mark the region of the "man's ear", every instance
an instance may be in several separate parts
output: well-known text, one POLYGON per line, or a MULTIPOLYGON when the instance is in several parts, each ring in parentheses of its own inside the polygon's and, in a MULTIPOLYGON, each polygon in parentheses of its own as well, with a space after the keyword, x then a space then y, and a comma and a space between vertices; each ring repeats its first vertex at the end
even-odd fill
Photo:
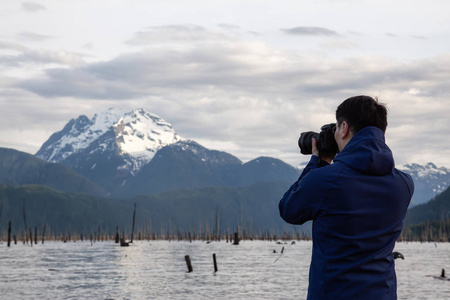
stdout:
POLYGON ((347 138, 348 136, 349 138, 350 132, 350 126, 347 121, 343 121, 341 125, 341 137, 343 140, 347 138))

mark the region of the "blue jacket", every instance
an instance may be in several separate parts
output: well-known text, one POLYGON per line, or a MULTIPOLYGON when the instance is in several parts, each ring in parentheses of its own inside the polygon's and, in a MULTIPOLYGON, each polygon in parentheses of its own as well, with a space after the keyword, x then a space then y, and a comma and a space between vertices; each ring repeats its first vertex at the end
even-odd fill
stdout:
POLYGON ((396 299, 396 277, 392 252, 402 229, 404 219, 414 188, 413 182, 410 176, 395 169, 393 156, 384 139, 384 133, 376 127, 365 127, 354 135, 342 151, 335 156, 333 164, 319 167, 319 157, 313 156, 299 178, 284 195, 279 204, 280 215, 287 223, 300 224, 313 219, 312 235, 313 245, 309 277, 308 299, 396 299))

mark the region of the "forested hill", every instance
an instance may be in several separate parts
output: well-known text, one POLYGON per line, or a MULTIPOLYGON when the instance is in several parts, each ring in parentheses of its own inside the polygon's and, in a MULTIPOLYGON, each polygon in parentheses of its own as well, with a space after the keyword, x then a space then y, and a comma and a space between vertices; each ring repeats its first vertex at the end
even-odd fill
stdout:
POLYGON ((69 192, 76 192, 89 194, 97 196, 106 196, 107 192, 90 180, 70 168, 60 164, 47 162, 33 155, 12 149, 4 148, 0 148, 0 183, 14 185, 22 185, 29 184, 44 185, 54 189, 69 192))
POLYGON ((405 222, 407 224, 415 224, 423 222, 437 220, 437 221, 449 218, 450 216, 450 188, 447 188, 445 191, 438 195, 428 202, 414 207, 409 210, 405 222))
POLYGON ((161 233, 161 231, 189 231, 196 232, 208 230, 232 231, 239 227, 243 230, 257 232, 268 231, 281 233, 285 230, 292 230, 292 226, 283 222, 279 216, 277 203, 289 186, 286 182, 264 182, 242 187, 214 187, 191 190, 173 191, 157 195, 141 196, 129 199, 112 199, 90 196, 83 194, 59 192, 46 187, 33 185, 17 187, 0 184, 0 229, 6 229, 10 220, 13 225, 13 229, 17 233, 23 232, 25 220, 28 228, 42 228, 45 224, 53 233, 82 232, 86 233, 99 230, 110 233, 114 233, 117 226, 130 232, 134 203, 137 203, 136 224, 138 230, 161 233))

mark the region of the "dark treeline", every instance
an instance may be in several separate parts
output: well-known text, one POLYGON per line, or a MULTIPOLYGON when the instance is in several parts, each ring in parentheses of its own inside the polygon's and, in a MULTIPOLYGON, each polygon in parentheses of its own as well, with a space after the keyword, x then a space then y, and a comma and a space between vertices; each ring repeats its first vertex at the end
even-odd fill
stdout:
POLYGON ((438 221, 427 221, 419 224, 406 226, 403 230, 400 237, 399 241, 407 241, 430 242, 450 242, 450 219, 445 219, 438 221))
MULTIPOLYGON (((296 229, 285 231, 278 235, 275 231, 249 231, 248 226, 247 229, 239 227, 232 229, 231 228, 219 233, 216 229, 209 230, 207 226, 199 231, 183 231, 180 229, 171 230, 168 228, 163 228, 154 231, 148 228, 138 227, 134 235, 134 240, 143 241, 161 240, 176 241, 217 241, 236 242, 236 238, 240 241, 250 241, 254 240, 273 241, 311 240, 310 236, 304 229, 300 232, 296 229)), ((15 231, 11 225, 8 229, 8 235, 0 229, 0 241, 15 244, 42 244, 46 241, 60 241, 65 242, 88 241, 92 242, 103 241, 116 241, 121 238, 130 239, 131 233, 124 230, 121 231, 117 225, 115 234, 99 228, 84 232, 76 232, 67 230, 63 233, 59 230, 56 232, 45 225, 41 228, 36 227, 25 230, 23 227, 15 231)))
MULTIPOLYGON (((206 222, 195 229, 186 229, 175 226, 170 222, 162 226, 153 226, 150 219, 146 225, 138 225, 133 231, 130 216, 130 224, 121 228, 117 226, 112 230, 97 226, 87 230, 80 231, 67 228, 63 230, 59 228, 55 230, 48 225, 26 227, 22 224, 15 225, 10 222, 8 228, 0 228, 0 241, 4 243, 13 243, 36 244, 48 241, 61 241, 65 242, 72 241, 106 241, 115 240, 118 233, 121 238, 129 240, 134 230, 134 240, 143 241, 159 240, 178 241, 233 241, 235 233, 239 236, 239 240, 265 240, 270 241, 311 240, 310 228, 306 227, 291 226, 286 230, 262 230, 252 227, 249 222, 245 226, 229 227, 223 228, 216 215, 216 224, 206 222)), ((450 219, 438 221, 429 221, 415 225, 405 226, 398 241, 409 242, 450 242, 450 219)))

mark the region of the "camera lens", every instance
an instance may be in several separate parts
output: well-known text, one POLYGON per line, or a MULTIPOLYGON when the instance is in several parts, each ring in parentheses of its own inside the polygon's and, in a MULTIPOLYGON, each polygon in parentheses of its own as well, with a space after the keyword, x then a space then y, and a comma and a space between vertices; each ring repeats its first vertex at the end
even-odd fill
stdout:
POLYGON ((307 132, 302 132, 298 141, 298 144, 300 148, 302 154, 306 155, 311 154, 312 154, 312 138, 315 138, 317 142, 318 140, 319 142, 319 133, 311 131, 307 132))

